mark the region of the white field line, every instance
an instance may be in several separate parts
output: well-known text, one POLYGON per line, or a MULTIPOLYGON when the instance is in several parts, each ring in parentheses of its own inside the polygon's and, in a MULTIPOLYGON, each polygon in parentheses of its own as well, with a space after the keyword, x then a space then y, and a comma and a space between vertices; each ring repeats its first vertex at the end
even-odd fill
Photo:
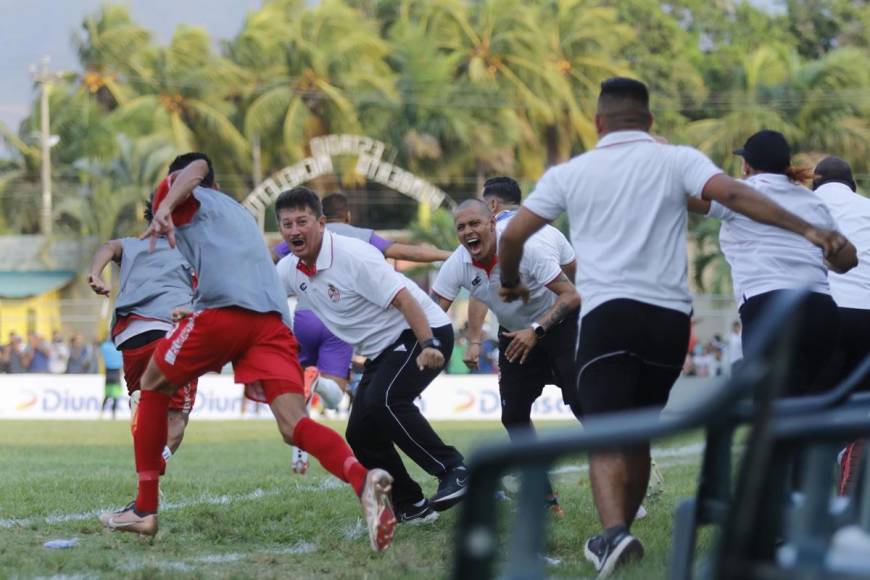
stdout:
MULTIPOLYGON (((164 503, 160 506, 162 511, 181 509, 201 505, 229 505, 280 495, 287 492, 287 488, 265 490, 258 488, 248 493, 218 495, 208 494, 197 497, 191 500, 164 503)), ((54 514, 42 517, 0 519, 0 528, 11 528, 36 524, 53 524, 82 521, 94 518, 111 507, 83 512, 54 514)), ((653 458, 661 460, 660 465, 664 466, 681 463, 665 461, 670 458, 683 459, 698 455, 704 450, 703 442, 678 447, 653 450, 653 458)), ((317 492, 337 490, 342 488, 346 485, 336 478, 329 475, 312 484, 307 483, 303 484, 296 480, 295 490, 303 492, 317 492)), ((551 471, 551 475, 558 475, 584 472, 589 469, 587 464, 562 466, 551 471)), ((345 530, 344 535, 348 540, 362 535, 367 532, 361 522, 345 530)))
MULTIPOLYGON (((689 463, 695 458, 699 458, 704 449, 704 443, 696 443, 672 448, 653 449, 652 454, 653 460, 661 467, 681 465, 689 463)), ((584 463, 579 465, 564 465, 550 471, 549 474, 555 476, 569 474, 583 473, 588 471, 588 463, 584 463)))
MULTIPOLYGON (((193 506, 204 505, 229 505, 287 493, 287 488, 265 490, 258 488, 251 492, 243 494, 228 494, 222 495, 206 494, 190 500, 161 503, 161 511, 181 509, 193 506)), ((84 512, 57 514, 41 517, 0 519, 0 528, 10 528, 35 524, 53 524, 80 521, 96 518, 99 514, 111 509, 117 509, 116 505, 114 508, 106 508, 84 512)), ((320 478, 316 483, 301 483, 296 479, 293 491, 308 492, 318 492, 335 490, 343 488, 346 484, 332 476, 320 478)))
POLYGON ((162 569, 186 572, 194 571, 198 565, 209 565, 229 563, 242 561, 251 556, 260 555, 287 555, 315 553, 319 549, 317 544, 301 541, 292 546, 280 548, 253 550, 246 552, 240 552, 208 554, 185 559, 173 560, 166 560, 154 558, 129 558, 117 568, 125 572, 132 572, 137 571, 144 567, 154 567, 162 569))

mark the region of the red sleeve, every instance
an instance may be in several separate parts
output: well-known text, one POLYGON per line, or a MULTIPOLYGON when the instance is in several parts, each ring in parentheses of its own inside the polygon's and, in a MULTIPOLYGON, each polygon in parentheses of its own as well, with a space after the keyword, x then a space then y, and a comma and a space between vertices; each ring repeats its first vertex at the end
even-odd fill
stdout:
MULTIPOLYGON (((200 206, 200 202, 191 194, 187 199, 174 209, 172 215, 173 223, 177 226, 181 226, 190 223, 200 206)), ((163 179, 158 186, 154 199, 152 210, 155 213, 165 198, 170 188, 172 175, 163 179)))

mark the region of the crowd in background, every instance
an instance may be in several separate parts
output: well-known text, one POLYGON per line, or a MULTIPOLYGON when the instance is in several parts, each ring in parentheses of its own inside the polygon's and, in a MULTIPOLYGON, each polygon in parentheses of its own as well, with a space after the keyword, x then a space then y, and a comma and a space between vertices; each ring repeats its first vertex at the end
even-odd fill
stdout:
POLYGON ((47 340, 38 333, 30 333, 26 340, 15 332, 10 332, 8 342, 0 346, 0 373, 31 373, 74 374, 97 373, 101 372, 100 366, 101 348, 100 343, 86 340, 82 333, 74 333, 67 341, 59 331, 54 331, 51 340, 47 340))
MULTIPOLYGON (((50 341, 36 333, 30 333, 26 340, 15 332, 10 332, 8 342, 0 346, 0 373, 33 373, 74 374, 101 373, 102 350, 106 343, 86 340, 82 333, 75 333, 66 340, 59 331, 54 331, 50 341)), ((728 374, 733 362, 741 357, 740 332, 739 323, 735 323, 727 339, 718 334, 705 341, 700 339, 693 333, 683 369, 683 375, 704 378, 728 374)), ((498 374, 499 349, 497 340, 489 337, 483 339, 478 369, 469 370, 463 361, 468 344, 465 328, 457 330, 453 354, 446 369, 447 374, 498 374)))

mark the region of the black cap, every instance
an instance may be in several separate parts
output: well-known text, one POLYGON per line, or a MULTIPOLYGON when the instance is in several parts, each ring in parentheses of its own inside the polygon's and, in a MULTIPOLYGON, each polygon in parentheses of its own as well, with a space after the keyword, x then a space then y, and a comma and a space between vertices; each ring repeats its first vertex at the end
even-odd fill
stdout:
POLYGON ((759 171, 774 173, 782 173, 789 167, 791 154, 789 146, 783 134, 770 130, 762 130, 749 137, 742 148, 735 149, 733 153, 743 157, 750 166, 759 171))

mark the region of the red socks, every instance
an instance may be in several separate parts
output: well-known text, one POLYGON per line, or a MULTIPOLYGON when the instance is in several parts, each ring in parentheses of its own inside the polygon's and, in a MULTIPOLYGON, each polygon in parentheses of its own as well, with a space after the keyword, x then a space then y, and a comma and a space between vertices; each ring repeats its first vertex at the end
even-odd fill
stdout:
POLYGON ((170 402, 170 396, 159 392, 142 390, 139 406, 138 404, 136 427, 134 435, 134 448, 137 472, 139 476, 138 492, 135 504, 136 511, 140 513, 156 512, 158 507, 158 489, 159 477, 164 467, 162 452, 167 440, 168 407, 170 402))
POLYGON ((335 476, 351 485, 358 496, 361 495, 367 472, 366 468, 358 461, 344 439, 334 431, 329 428, 319 424, 306 416, 298 422, 293 433, 293 440, 296 445, 318 459, 322 466, 335 476))

